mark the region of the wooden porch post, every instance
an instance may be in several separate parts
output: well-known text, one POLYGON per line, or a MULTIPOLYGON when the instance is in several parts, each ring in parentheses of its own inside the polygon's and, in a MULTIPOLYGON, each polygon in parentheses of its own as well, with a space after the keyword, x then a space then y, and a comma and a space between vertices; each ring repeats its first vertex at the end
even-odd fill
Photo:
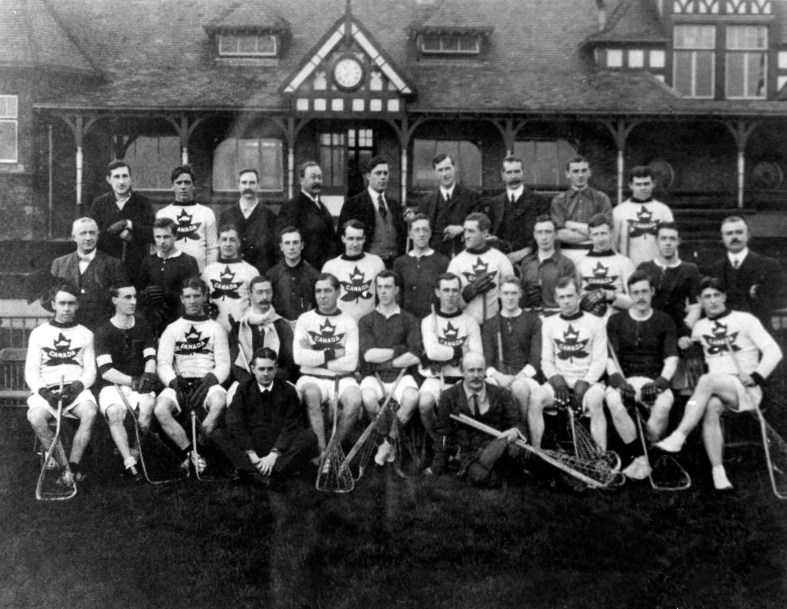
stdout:
POLYGON ((639 119, 632 120, 627 122, 625 118, 619 118, 614 120, 603 120, 602 122, 608 129, 613 138, 617 150, 616 167, 616 193, 617 205, 623 201, 623 193, 625 177, 625 149, 626 141, 632 130, 643 121, 639 119))
POLYGON ((71 116, 63 115, 59 115, 62 120, 70 127, 75 139, 75 155, 76 177, 75 191, 76 213, 81 214, 83 182, 83 168, 84 158, 83 147, 85 135, 97 120, 96 116, 85 121, 82 115, 71 116))
POLYGON ((745 171, 746 167, 745 150, 750 134, 761 124, 757 121, 747 121, 743 119, 739 119, 734 121, 722 121, 731 133, 735 142, 737 150, 736 168, 737 172, 737 176, 736 201, 738 210, 744 208, 745 181, 745 171))

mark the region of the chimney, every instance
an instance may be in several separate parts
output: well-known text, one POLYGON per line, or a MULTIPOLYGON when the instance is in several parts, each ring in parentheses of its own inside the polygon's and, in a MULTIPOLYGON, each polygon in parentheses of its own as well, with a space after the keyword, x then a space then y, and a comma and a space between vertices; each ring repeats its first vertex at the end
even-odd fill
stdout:
POLYGON ((597 11, 598 27, 600 31, 604 29, 606 25, 607 19, 607 15, 606 4, 605 0, 596 0, 597 11))

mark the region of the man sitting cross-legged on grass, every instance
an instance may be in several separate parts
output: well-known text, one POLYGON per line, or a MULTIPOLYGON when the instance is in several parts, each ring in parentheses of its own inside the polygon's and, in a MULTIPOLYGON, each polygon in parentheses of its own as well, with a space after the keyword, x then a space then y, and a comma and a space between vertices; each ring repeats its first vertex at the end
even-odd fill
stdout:
POLYGON ((527 421, 527 411, 531 393, 539 387, 538 379, 541 365, 541 321, 537 314, 529 311, 523 311, 519 305, 523 293, 519 280, 512 275, 502 277, 500 288, 502 309, 500 313, 489 320, 482 330, 484 353, 488 366, 486 372, 488 382, 508 389, 512 394, 519 409, 521 420, 524 425, 527 421))
MULTIPOLYGON (((337 441, 344 439, 357 420, 361 406, 361 396, 358 384, 351 375, 357 369, 359 345, 358 327, 354 317, 338 309, 339 280, 329 273, 320 273, 314 286, 317 309, 302 314, 297 320, 293 342, 293 355, 295 363, 301 367, 301 376, 296 385, 306 406, 310 424, 317 437, 320 453, 326 451, 327 443, 322 407, 323 403, 337 400, 337 441), (335 387, 338 379, 338 393, 335 387)), ((328 420, 332 421, 333 413, 328 408, 328 420)))
MULTIPOLYGON (((390 392, 400 370, 417 365, 422 348, 419 323, 414 316, 400 308, 396 300, 399 290, 400 279, 396 271, 382 270, 375 279, 378 304, 374 310, 361 318, 359 326, 360 351, 364 376, 360 386, 363 403, 371 419, 379 413, 379 401, 384 398, 383 389, 375 374, 383 384, 386 392, 390 392)), ((409 373, 401 378, 392 397, 399 405, 396 415, 401 425, 405 425, 411 418, 418 404, 418 385, 409 373)), ((383 465, 387 459, 393 457, 391 445, 386 437, 378 450, 375 461, 378 465, 383 465)), ((396 433, 396 426, 392 425, 390 433, 396 433)))
POLYGON ((528 413, 528 422, 531 441, 536 448, 540 448, 544 429, 543 410, 554 407, 567 408, 573 404, 590 418, 590 433, 600 450, 605 451, 607 443, 607 426, 603 408, 604 386, 598 382, 605 368, 607 357, 607 342, 603 319, 580 310, 577 283, 574 278, 565 277, 559 280, 555 288, 555 298, 561 314, 544 318, 542 322, 542 370, 548 381, 532 393, 528 413))
POLYGON ((504 456, 517 457, 521 449, 510 445, 517 439, 522 428, 516 407, 509 392, 499 387, 485 382, 486 363, 482 353, 468 352, 463 355, 461 365, 463 380, 443 392, 440 398, 435 429, 438 440, 435 444, 435 456, 432 466, 424 472, 428 475, 444 473, 449 455, 458 453, 460 457, 459 475, 478 485, 488 484, 493 486, 496 476, 492 470, 504 456), (450 418, 451 414, 469 416, 506 433, 498 439, 454 421, 450 418))
MULTIPOLYGON (((667 452, 680 452, 687 436, 702 420, 704 445, 712 468, 712 476, 715 489, 721 491, 733 490, 722 463, 723 439, 720 418, 725 411, 750 411, 757 408, 762 398, 762 386, 782 358, 781 349, 755 316, 749 313, 726 309, 726 295, 723 282, 717 278, 705 278, 700 283, 700 302, 707 317, 700 319, 693 327, 691 340, 702 344, 709 373, 700 376, 678 428, 656 446, 667 452)), ((681 348, 690 341, 685 336, 681 348)))
POLYGON ((230 361, 227 335, 221 326, 204 313, 208 290, 206 284, 198 277, 193 277, 183 282, 181 300, 184 307, 184 315, 167 327, 160 339, 157 357, 157 373, 165 388, 157 398, 154 412, 163 430, 177 446, 189 467, 204 469, 204 463, 194 463, 189 459, 192 443, 183 427, 174 417, 182 412, 188 413, 193 409, 201 421, 201 431, 207 437, 214 431, 225 408, 226 390, 220 385, 229 377, 230 361))
POLYGON ((101 387, 99 398, 100 411, 107 421, 112 438, 123 460, 125 471, 135 482, 141 482, 143 478, 136 459, 129 447, 128 435, 123 423, 128 410, 119 391, 123 393, 130 406, 137 409, 140 428, 143 432, 149 430, 155 399, 154 392, 157 384, 155 340, 151 326, 144 320, 135 317, 136 303, 136 290, 133 285, 121 285, 110 288, 115 315, 97 329, 95 337, 95 351, 101 387))
POLYGON ((79 426, 74 437, 69 462, 70 470, 79 482, 84 476, 79 464, 90 439, 97 409, 92 393, 88 389, 95 381, 96 374, 93 335, 87 328, 76 323, 75 316, 78 305, 78 290, 69 284, 62 284, 55 289, 52 304, 54 319, 34 329, 30 335, 25 366, 25 381, 32 393, 27 402, 29 408, 27 417, 45 450, 49 449, 54 435, 48 424, 56 415, 58 403, 62 397, 62 411, 65 415, 79 420, 79 426), (61 395, 60 390, 61 382, 64 388, 61 395))
POLYGON ((296 391, 290 383, 277 378, 277 353, 269 347, 263 347, 254 352, 250 364, 254 376, 241 382, 227 411, 226 419, 227 429, 216 433, 216 439, 221 448, 237 468, 240 482, 260 482, 264 485, 298 471, 317 452, 317 439, 312 431, 304 427, 302 407, 296 391))
POLYGON ((647 460, 642 453, 642 444, 637 438, 637 428, 626 409, 635 399, 650 408, 650 415, 644 429, 648 440, 655 441, 664 435, 674 397, 668 386, 677 366, 676 328, 669 314, 652 309, 651 302, 654 292, 649 275, 643 271, 637 271, 628 278, 628 293, 632 300, 632 307, 627 311, 620 311, 612 314, 607 323, 608 341, 623 371, 619 370, 614 359, 610 358, 607 367, 609 385, 605 393, 606 403, 612 417, 613 424, 624 444, 621 454, 624 467, 623 473, 631 479, 643 480, 649 473, 647 460))

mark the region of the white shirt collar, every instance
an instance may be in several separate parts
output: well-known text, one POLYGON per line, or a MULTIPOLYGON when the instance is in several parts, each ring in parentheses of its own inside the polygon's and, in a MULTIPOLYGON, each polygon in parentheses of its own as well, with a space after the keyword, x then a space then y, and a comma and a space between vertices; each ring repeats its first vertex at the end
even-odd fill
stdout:
POLYGON ((739 262, 739 266, 743 263, 747 256, 749 252, 748 247, 744 247, 741 251, 735 254, 728 252, 728 259, 731 265, 735 266, 735 262, 736 258, 739 262))
POLYGON ((272 390, 273 384, 272 382, 269 386, 265 387, 259 383, 257 383, 259 389, 261 393, 271 392, 272 390))
POLYGON ((379 196, 382 195, 384 199, 387 207, 388 202, 384 192, 378 192, 374 190, 370 187, 368 187, 367 190, 373 202, 376 209, 380 208, 379 207, 379 196))
MULTIPOLYGON (((180 256, 182 252, 178 249, 176 247, 174 253, 170 254, 166 259, 174 258, 180 256)), ((156 256, 160 258, 160 259, 164 259, 161 255, 159 251, 157 249, 156 254, 156 256)))
POLYGON ((401 312, 399 305, 397 304, 390 314, 387 315, 381 308, 380 309, 379 303, 375 308, 376 311, 382 315, 387 319, 401 312))
POLYGON ((671 264, 665 264, 658 258, 654 258, 654 263, 658 266, 663 269, 670 268, 675 268, 681 265, 682 261, 677 257, 675 262, 671 264))
POLYGON ((408 252, 408 255, 412 257, 417 258, 434 254, 434 250, 431 248, 429 248, 422 253, 420 255, 413 249, 408 252))
POLYGON ((517 201, 522 195, 524 191, 524 185, 520 184, 517 188, 513 189, 506 189, 506 198, 509 202, 511 200, 512 194, 517 201))
POLYGON ((86 254, 82 254, 77 251, 77 255, 80 261, 84 261, 91 262, 95 259, 97 253, 97 249, 93 249, 90 253, 86 254))
POLYGON ((440 191, 441 195, 444 199, 448 198, 449 199, 453 196, 453 192, 455 188, 456 184, 453 184, 450 188, 446 189, 444 187, 440 186, 440 191))

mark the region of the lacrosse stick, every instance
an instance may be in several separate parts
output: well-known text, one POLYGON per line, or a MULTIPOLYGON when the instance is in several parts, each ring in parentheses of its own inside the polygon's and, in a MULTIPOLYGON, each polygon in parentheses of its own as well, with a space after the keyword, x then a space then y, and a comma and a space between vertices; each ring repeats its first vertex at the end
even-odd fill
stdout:
POLYGON ((60 438, 63 401, 62 395, 64 387, 64 380, 61 376, 60 390, 58 400, 58 405, 55 419, 56 423, 55 433, 49 447, 43 458, 41 471, 38 478, 35 494, 37 500, 48 501, 67 500, 73 498, 77 493, 77 488, 75 478, 69 466, 60 438))
POLYGON ((315 483, 315 488, 320 491, 340 493, 351 492, 354 488, 354 481, 351 473, 345 462, 345 456, 337 435, 338 405, 339 382, 341 377, 337 376, 335 380, 333 398, 330 402, 333 419, 331 436, 325 451, 320 459, 318 473, 315 483))
MULTIPOLYGON (((540 458, 545 462, 580 481, 591 488, 598 489, 614 488, 620 485, 621 473, 611 471, 600 462, 592 463, 582 461, 566 453, 547 450, 536 448, 527 443, 520 431, 519 438, 513 443, 517 446, 540 458)), ((473 418, 463 414, 458 415, 450 414, 451 418, 485 433, 497 437, 502 437, 504 433, 473 418)))
POLYGON ((390 429, 390 425, 385 425, 389 412, 393 394, 406 370, 403 367, 397 377, 391 391, 386 394, 385 390, 378 376, 385 398, 375 418, 371 421, 343 460, 341 467, 350 470, 354 465, 359 473, 352 478, 357 481, 362 477, 377 446, 381 432, 380 427, 384 425, 385 429, 381 434, 385 437, 390 429))
POLYGON ((114 384, 125 406, 132 416, 139 454, 139 461, 146 479, 151 484, 156 485, 185 480, 188 476, 188 471, 184 469, 181 459, 158 434, 150 430, 145 433, 140 433, 138 417, 136 411, 133 409, 119 386, 114 384))
POLYGON ((499 312, 498 317, 498 322, 496 332, 497 344, 498 356, 498 360, 501 370, 505 373, 507 373, 507 369, 504 362, 504 356, 502 338, 502 316, 499 312))
MULTIPOLYGON (((633 417, 637 427, 637 431, 643 450, 643 454, 648 467, 648 477, 651 487, 657 491, 676 491, 685 490, 691 487, 691 477, 673 455, 664 452, 656 459, 655 463, 651 463, 649 450, 644 433, 642 416, 640 408, 641 403, 637 402, 633 408, 633 417)), ((608 350, 616 370, 622 375, 622 369, 614 349, 610 343, 608 350)))
MULTIPOLYGON (((404 464, 404 449, 406 450, 416 467, 416 471, 420 470, 421 463, 422 461, 414 447, 412 440, 405 434, 397 413, 400 406, 394 399, 389 405, 389 415, 391 419, 389 430, 389 435, 391 442, 394 470, 399 477, 404 478, 408 477, 405 473, 403 468, 404 464)), ((391 389, 390 396, 394 394, 399 382, 402 377, 403 369, 391 389)), ((375 375, 384 395, 386 394, 385 388, 378 374, 375 375)))
MULTIPOLYGON (((754 412, 758 420, 762 438, 763 448, 768 468, 768 472, 773 492, 778 499, 787 499, 787 444, 784 440, 773 428, 765 418, 758 405, 754 405, 754 412)), ((724 340, 739 378, 745 374, 727 336, 724 340)))

